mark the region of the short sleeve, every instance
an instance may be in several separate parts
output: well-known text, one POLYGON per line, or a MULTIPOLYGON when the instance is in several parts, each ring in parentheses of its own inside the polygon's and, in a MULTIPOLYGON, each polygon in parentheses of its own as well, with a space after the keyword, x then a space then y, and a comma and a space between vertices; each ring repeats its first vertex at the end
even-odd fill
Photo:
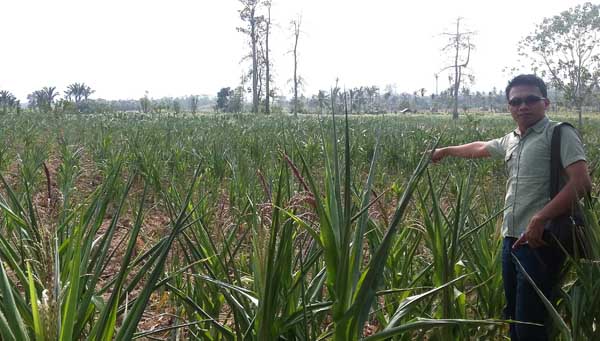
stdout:
POLYGON ((576 130, 572 126, 564 125, 561 129, 561 147, 560 145, 561 162, 564 168, 566 168, 570 165, 578 161, 587 161, 582 141, 580 136, 576 130))
POLYGON ((496 158, 504 158, 506 150, 505 151, 505 146, 504 142, 505 138, 503 137, 504 138, 499 138, 491 140, 485 142, 485 146, 486 150, 490 153, 491 157, 496 158))

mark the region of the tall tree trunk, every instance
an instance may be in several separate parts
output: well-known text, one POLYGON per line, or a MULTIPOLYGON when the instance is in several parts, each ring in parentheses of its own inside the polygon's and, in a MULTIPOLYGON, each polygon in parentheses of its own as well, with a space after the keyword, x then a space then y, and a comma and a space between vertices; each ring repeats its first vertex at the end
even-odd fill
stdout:
POLYGON ((266 103, 265 110, 266 114, 270 114, 270 72, 269 49, 269 36, 271 19, 270 14, 271 16, 271 5, 269 2, 267 5, 268 12, 268 16, 266 26, 266 34, 265 38, 266 48, 265 54, 266 70, 266 81, 265 86, 266 84, 266 103))
MULTIPOLYGON (((580 132, 582 131, 583 127, 582 115, 584 98, 581 93, 582 85, 582 56, 579 52, 577 60, 578 64, 577 66, 576 95, 577 104, 578 120, 578 127, 580 132)), ((582 51, 579 48, 578 51, 582 51)))
POLYGON ((251 34, 252 56, 252 90, 253 98, 252 113, 258 113, 258 106, 259 102, 258 91, 258 71, 257 48, 257 43, 258 37, 256 29, 255 6, 251 10, 250 20, 251 26, 251 34))
MULTIPOLYGON (((260 66, 258 69, 257 80, 258 78, 257 91, 257 96, 259 100, 259 106, 260 104, 260 100, 263 96, 263 92, 262 94, 263 88, 263 70, 260 66)), ((262 50, 262 45, 261 47, 261 52, 262 50)))
POLYGON ((576 100, 576 108, 578 115, 578 128, 581 133, 583 126, 582 115, 583 109, 584 97, 581 93, 582 87, 582 65, 581 60, 583 59, 579 55, 578 62, 577 72, 576 87, 576 92, 575 96, 576 100))
MULTIPOLYGON (((298 88, 297 69, 297 55, 296 48, 294 48, 294 115, 297 116, 298 110, 298 88)), ((297 42, 297 38, 296 36, 296 40, 297 42)))
POLYGON ((294 22, 294 28, 295 42, 293 51, 294 61, 294 76, 293 74, 294 80, 294 115, 296 118, 299 110, 298 107, 298 85, 299 83, 297 73, 297 52, 298 40, 300 32, 300 21, 299 19, 294 22))
POLYGON ((577 106, 578 120, 578 128, 580 132, 582 132, 583 126, 582 114, 583 110, 583 102, 581 98, 579 99, 578 100, 577 106))
POLYGON ((455 80, 453 96, 454 94, 453 113, 453 119, 458 119, 458 94, 460 82, 460 67, 458 64, 460 45, 460 36, 459 29, 460 19, 457 19, 456 28, 456 44, 455 61, 454 65, 455 69, 455 75, 454 82, 455 80))

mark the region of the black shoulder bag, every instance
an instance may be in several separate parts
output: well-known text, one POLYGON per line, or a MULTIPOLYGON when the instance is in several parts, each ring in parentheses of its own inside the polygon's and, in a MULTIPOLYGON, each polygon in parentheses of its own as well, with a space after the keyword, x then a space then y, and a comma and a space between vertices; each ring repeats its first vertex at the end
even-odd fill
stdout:
MULTIPOLYGON (((583 216, 578 203, 573 204, 570 211, 549 221, 546 225, 543 237, 544 241, 552 247, 563 249, 572 257, 577 258, 587 258, 589 248, 587 240, 585 237, 585 226, 583 216)), ((550 196, 551 200, 558 194, 561 188, 560 183, 561 172, 565 172, 561 164, 560 149, 561 136, 560 131, 562 126, 567 125, 573 127, 570 123, 561 122, 555 127, 552 135, 551 144, 551 159, 550 164, 551 168, 550 183, 550 196)))

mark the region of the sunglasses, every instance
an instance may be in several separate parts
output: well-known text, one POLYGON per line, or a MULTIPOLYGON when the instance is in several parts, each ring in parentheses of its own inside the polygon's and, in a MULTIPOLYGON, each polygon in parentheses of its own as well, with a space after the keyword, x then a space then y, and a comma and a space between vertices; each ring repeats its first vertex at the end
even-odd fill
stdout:
POLYGON ((508 101, 509 106, 517 107, 524 103, 527 105, 531 105, 536 103, 541 100, 545 99, 544 97, 540 97, 535 95, 530 95, 524 98, 516 97, 508 101))

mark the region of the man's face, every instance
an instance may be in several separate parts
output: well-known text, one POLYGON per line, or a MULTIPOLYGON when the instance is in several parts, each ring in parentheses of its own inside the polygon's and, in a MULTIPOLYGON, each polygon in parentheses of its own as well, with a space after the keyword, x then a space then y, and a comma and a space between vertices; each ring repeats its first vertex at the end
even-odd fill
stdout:
POLYGON ((545 116, 545 111, 549 104, 549 100, 543 97, 540 90, 537 86, 522 85, 518 85, 511 88, 508 99, 509 103, 508 107, 514 120, 521 131, 523 132, 527 129, 532 126, 545 116))

